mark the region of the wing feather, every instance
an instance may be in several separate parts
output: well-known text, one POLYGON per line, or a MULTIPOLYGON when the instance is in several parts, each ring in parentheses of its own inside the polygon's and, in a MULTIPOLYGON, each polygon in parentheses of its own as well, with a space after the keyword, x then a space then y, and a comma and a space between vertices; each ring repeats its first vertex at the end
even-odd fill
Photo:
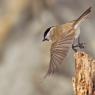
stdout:
POLYGON ((48 75, 53 74, 56 70, 57 69, 57 65, 61 64, 64 60, 65 56, 66 57, 70 47, 71 47, 71 46, 73 42, 75 33, 74 30, 71 29, 70 31, 62 33, 64 34, 62 35, 61 35, 60 39, 57 41, 53 43, 52 42, 51 48, 51 52, 50 50, 51 55, 49 67, 47 74, 48 75))

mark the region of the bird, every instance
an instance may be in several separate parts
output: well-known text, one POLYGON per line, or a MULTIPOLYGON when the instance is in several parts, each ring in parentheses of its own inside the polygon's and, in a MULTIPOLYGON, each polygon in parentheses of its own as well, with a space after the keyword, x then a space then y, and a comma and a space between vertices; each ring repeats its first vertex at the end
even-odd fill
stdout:
POLYGON ((80 32, 80 24, 84 21, 85 21, 89 14, 90 14, 92 7, 90 7, 87 9, 80 15, 82 16, 80 16, 76 19, 68 22, 64 24, 53 26, 50 27, 46 29, 46 31, 44 33, 43 37, 43 41, 49 41, 51 42, 50 55, 50 59, 49 66, 46 76, 49 75, 54 74, 54 72, 58 69, 58 65, 64 63, 64 60, 67 55, 70 48, 72 47, 72 48, 75 52, 77 51, 76 47, 77 47, 81 48, 79 49, 84 48, 84 44, 79 42, 79 41, 78 39, 78 44, 76 45, 74 45, 74 41, 79 38, 80 32))

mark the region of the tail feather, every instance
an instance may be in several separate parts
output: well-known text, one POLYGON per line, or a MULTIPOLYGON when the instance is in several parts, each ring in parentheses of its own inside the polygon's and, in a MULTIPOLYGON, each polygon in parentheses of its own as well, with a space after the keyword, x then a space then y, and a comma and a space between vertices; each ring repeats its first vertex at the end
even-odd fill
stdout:
POLYGON ((82 21, 83 23, 83 19, 84 21, 85 19, 89 14, 91 12, 91 8, 93 7, 89 7, 80 17, 76 20, 74 24, 73 24, 76 29, 82 21))

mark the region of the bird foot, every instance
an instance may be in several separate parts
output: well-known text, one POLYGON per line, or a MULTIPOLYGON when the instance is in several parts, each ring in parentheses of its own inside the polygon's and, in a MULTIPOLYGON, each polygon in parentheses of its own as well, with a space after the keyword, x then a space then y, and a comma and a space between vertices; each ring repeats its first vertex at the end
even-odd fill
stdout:
POLYGON ((79 43, 75 45, 73 43, 72 45, 72 49, 75 51, 73 52, 77 52, 79 47, 79 49, 84 49, 85 47, 85 43, 79 43))
POLYGON ((78 43, 78 47, 81 49, 84 49, 85 47, 85 43, 78 43))
POLYGON ((79 46, 72 44, 72 48, 74 52, 77 52, 77 47, 79 46))

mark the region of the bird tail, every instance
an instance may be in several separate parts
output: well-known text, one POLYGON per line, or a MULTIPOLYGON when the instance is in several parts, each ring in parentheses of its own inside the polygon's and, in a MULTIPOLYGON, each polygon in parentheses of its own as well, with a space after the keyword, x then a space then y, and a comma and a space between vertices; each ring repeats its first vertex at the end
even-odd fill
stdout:
POLYGON ((80 24, 82 22, 86 19, 84 18, 88 18, 87 17, 91 11, 91 8, 93 7, 89 7, 80 17, 76 20, 75 21, 73 25, 74 25, 74 28, 77 28, 80 24))

